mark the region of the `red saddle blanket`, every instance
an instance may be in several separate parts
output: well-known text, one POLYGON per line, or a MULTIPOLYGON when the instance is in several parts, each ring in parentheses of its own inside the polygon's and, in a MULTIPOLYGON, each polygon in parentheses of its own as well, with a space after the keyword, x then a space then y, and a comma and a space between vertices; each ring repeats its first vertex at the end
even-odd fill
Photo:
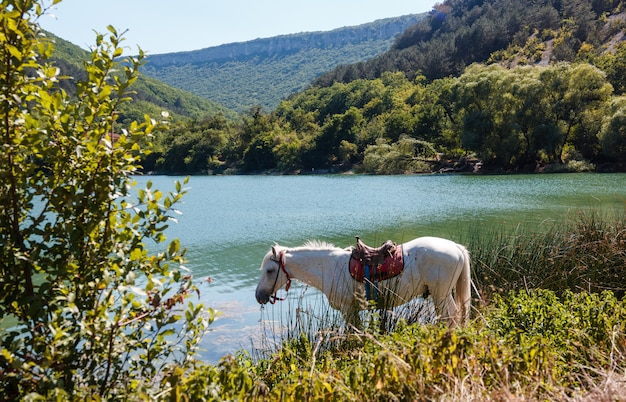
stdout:
POLYGON ((389 279, 398 275, 403 271, 404 265, 402 247, 402 245, 397 245, 394 252, 390 255, 385 257, 383 263, 373 267, 366 268, 365 264, 361 260, 351 257, 349 265, 350 275, 356 280, 363 283, 366 279, 372 282, 389 279), (366 271, 370 271, 368 276, 366 271))

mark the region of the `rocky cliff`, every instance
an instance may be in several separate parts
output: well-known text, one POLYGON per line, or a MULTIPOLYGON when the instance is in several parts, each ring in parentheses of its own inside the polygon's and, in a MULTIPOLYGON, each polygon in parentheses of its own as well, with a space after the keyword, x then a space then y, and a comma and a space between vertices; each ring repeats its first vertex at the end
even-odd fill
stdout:
POLYGON ((148 64, 156 68, 165 66, 195 63, 222 62, 230 60, 240 60, 252 57, 272 57, 276 55, 293 53, 305 50, 314 49, 323 50, 358 44, 363 42, 383 40, 392 38, 401 33, 409 26, 418 22, 424 15, 408 15, 399 17, 378 20, 371 23, 350 27, 346 27, 324 32, 309 32, 278 36, 269 38, 261 38, 245 42, 232 43, 191 51, 152 55, 148 56, 148 64))

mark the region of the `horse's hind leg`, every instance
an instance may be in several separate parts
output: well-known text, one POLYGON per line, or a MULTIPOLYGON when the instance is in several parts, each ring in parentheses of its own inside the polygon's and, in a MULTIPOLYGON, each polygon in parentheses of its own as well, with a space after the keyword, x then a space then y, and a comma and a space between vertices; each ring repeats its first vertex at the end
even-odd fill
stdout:
POLYGON ((431 295, 438 321, 444 321, 451 327, 455 327, 459 324, 456 320, 458 312, 457 311, 457 307, 453 297, 450 293, 445 294, 443 297, 439 295, 434 291, 431 295))

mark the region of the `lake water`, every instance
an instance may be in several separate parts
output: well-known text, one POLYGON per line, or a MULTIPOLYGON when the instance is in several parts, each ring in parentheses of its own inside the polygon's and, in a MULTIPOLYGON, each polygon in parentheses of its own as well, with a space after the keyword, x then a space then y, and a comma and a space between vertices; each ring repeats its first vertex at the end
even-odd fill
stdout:
MULTIPOLYGON (((320 239, 344 248, 354 243, 354 235, 360 235, 367 244, 376 245, 389 238, 398 243, 420 236, 433 235, 445 237, 458 241, 473 227, 524 223, 537 226, 546 219, 562 219, 581 209, 612 209, 623 211, 626 206, 626 174, 563 174, 555 175, 474 176, 462 175, 369 176, 353 175, 271 176, 193 176, 187 186, 189 190, 178 207, 183 213, 177 225, 173 225, 167 230, 168 239, 178 237, 187 250, 187 265, 200 285, 202 303, 219 311, 220 315, 203 340, 203 358, 209 362, 217 362, 223 355, 258 345, 262 318, 272 309, 282 308, 278 304, 261 309, 254 296, 261 260, 273 243, 295 247, 311 239, 320 239)), ((153 187, 165 191, 173 191, 176 177, 153 176, 136 178, 140 186, 151 179, 153 187)), ((288 293, 296 295, 297 289, 288 293)))

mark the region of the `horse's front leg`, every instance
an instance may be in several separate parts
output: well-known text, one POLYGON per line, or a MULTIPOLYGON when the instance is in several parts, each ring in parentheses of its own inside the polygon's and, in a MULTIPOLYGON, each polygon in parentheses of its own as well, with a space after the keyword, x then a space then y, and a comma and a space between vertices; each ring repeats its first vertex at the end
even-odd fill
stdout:
POLYGON ((341 310, 347 325, 351 328, 358 330, 362 330, 362 323, 359 312, 361 311, 358 301, 354 301, 345 308, 341 310))
POLYGON ((354 286, 354 282, 350 281, 349 286, 347 286, 334 292, 329 292, 329 303, 332 308, 341 312, 348 328, 353 328, 358 330, 362 330, 362 322, 359 313, 362 310, 367 307, 364 303, 364 291, 357 286, 354 286))
POLYGON ((342 314, 348 328, 353 328, 358 330, 362 329, 362 324, 361 319, 359 313, 362 307, 359 297, 351 296, 353 297, 343 297, 340 299, 330 299, 330 304, 334 309, 339 310, 342 314))

